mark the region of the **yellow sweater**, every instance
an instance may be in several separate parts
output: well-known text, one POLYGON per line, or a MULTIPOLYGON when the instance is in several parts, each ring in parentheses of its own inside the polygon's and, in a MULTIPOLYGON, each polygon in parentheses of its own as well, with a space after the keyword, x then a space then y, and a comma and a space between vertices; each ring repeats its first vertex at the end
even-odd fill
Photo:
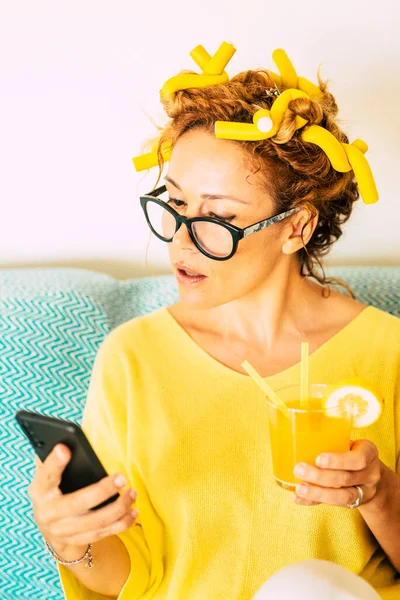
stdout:
MULTIPOLYGON (((269 577, 285 565, 312 558, 334 561, 367 579, 385 600, 400 599, 400 581, 358 510, 322 505, 311 507, 296 505, 292 500, 292 493, 282 489, 273 481, 266 400, 252 379, 223 365, 198 346, 164 307, 150 314, 130 320, 114 329, 101 344, 93 368, 82 424, 84 430, 108 473, 122 472, 138 493, 139 524, 118 535, 130 553, 131 572, 118 600, 249 600, 269 577)), ((399 473, 400 427, 400 319, 369 306, 349 324, 310 356, 310 375, 313 381, 331 383, 348 376, 361 376, 378 383, 385 396, 385 412, 378 422, 367 428, 353 431, 352 439, 368 438, 378 446, 382 461, 399 473)), ((67 600, 103 600, 104 596, 89 592, 63 565, 57 565, 67 600)), ((266 379, 275 388, 299 382, 300 364, 266 379)))

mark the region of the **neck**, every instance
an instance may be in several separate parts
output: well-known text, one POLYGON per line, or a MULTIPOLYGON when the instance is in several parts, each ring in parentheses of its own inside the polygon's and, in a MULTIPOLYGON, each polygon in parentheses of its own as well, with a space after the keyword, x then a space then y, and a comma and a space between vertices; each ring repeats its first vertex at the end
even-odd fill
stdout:
POLYGON ((258 345, 266 350, 271 349, 276 345, 278 339, 289 335, 294 339, 303 340, 306 336, 305 330, 312 328, 312 320, 315 316, 316 310, 321 310, 320 306, 322 298, 322 287, 301 276, 299 272, 299 267, 297 261, 287 261, 286 265, 279 264, 279 269, 275 269, 268 278, 246 295, 219 306, 207 310, 203 320, 205 327, 222 336, 227 340, 248 342, 257 347, 258 345))

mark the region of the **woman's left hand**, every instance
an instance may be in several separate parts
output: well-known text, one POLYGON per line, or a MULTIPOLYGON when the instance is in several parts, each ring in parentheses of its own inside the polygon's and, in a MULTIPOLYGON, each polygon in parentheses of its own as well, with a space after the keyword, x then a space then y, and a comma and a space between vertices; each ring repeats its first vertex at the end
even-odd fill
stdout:
POLYGON ((358 497, 358 491, 355 485, 360 486, 363 492, 363 500, 360 506, 370 502, 376 495, 381 479, 381 462, 378 455, 378 448, 370 440, 351 441, 350 452, 332 453, 325 453, 317 458, 317 466, 305 463, 298 463, 295 468, 294 474, 303 481, 296 486, 296 492, 293 497, 294 501, 298 504, 310 506, 322 503, 337 506, 345 506, 356 501, 358 497), (303 466, 304 472, 298 472, 296 467, 303 466), (326 458, 326 462, 321 461, 326 458))

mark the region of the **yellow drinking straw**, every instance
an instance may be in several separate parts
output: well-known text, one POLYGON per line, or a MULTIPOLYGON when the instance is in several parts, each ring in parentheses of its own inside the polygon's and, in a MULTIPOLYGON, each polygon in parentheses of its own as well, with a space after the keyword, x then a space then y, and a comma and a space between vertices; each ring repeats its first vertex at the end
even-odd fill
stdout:
POLYGON ((300 402, 300 406, 303 410, 308 408, 308 396, 309 374, 309 342, 301 342, 301 371, 300 402))
POLYGON ((244 361, 241 365, 244 370, 250 375, 255 382, 275 405, 284 412, 286 416, 289 416, 289 412, 286 405, 273 390, 250 364, 248 361, 244 361))

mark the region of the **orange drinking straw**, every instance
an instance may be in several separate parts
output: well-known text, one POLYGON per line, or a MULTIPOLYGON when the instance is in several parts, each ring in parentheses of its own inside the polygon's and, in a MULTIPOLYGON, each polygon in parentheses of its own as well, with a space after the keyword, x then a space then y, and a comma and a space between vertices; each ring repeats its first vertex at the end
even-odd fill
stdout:
POLYGON ((241 365, 244 370, 251 376, 254 381, 262 390, 265 393, 272 403, 276 405, 279 409, 283 411, 286 416, 289 416, 289 412, 286 405, 279 397, 274 391, 264 380, 254 368, 250 364, 248 361, 244 361, 241 365))
POLYGON ((303 409, 307 409, 308 407, 309 367, 309 342, 301 342, 301 369, 300 402, 300 407, 303 409))

